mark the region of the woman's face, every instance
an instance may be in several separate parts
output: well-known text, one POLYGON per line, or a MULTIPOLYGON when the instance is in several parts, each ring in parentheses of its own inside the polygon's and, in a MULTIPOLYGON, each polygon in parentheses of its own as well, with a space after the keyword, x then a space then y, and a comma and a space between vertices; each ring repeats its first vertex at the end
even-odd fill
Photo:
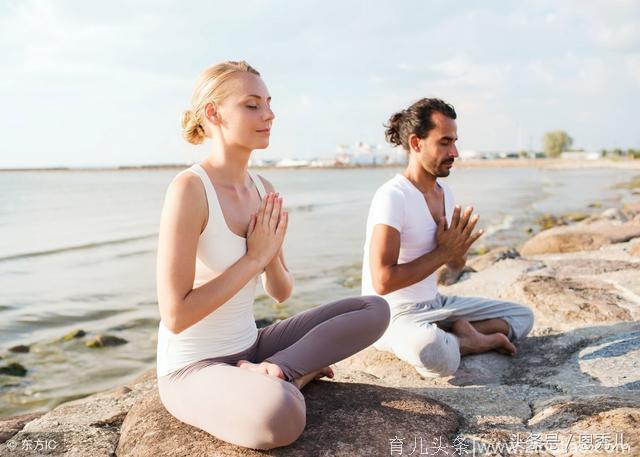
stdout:
POLYGON ((250 150, 268 148, 272 123, 275 116, 270 107, 271 97, 265 84, 259 76, 249 73, 239 73, 229 81, 229 94, 223 102, 218 105, 218 118, 220 122, 220 130, 225 144, 230 145, 240 146, 250 150))

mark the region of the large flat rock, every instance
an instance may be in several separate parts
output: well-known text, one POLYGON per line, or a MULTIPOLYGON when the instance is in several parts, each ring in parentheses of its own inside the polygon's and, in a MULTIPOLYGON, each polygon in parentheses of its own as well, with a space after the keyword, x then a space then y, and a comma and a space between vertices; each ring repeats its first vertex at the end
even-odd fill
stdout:
MULTIPOLYGON (((323 456, 388 455, 390 451, 390 440, 396 438, 413 443, 420 437, 424 443, 442 442, 449 454, 453 454, 449 437, 459 428, 459 418, 452 409, 443 404, 419 395, 397 389, 361 383, 344 383, 329 381, 319 381, 309 385, 304 391, 307 408, 307 424, 303 434, 293 445, 268 451, 259 451, 238 447, 219 440, 207 433, 177 420, 166 411, 156 390, 148 392, 131 410, 122 425, 120 441, 117 450, 118 457, 147 457, 163 455, 182 456, 240 456, 263 455, 294 456, 323 456)), ((212 411, 212 414, 224 414, 224 411, 212 411)))

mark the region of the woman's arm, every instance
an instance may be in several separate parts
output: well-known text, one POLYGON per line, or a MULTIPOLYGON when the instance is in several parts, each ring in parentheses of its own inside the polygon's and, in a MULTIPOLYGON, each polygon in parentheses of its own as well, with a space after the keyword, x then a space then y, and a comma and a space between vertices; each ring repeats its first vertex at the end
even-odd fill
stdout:
MULTIPOLYGON (((286 265, 282 246, 278 253, 269 263, 266 267, 264 272, 261 276, 263 286, 267 294, 279 303, 283 302, 289 298, 292 292, 294 280, 286 265)), ((266 179, 260 176, 264 184, 265 188, 268 193, 275 192, 273 185, 266 179)), ((285 217, 288 225, 288 213, 285 217)))
MULTIPOLYGON (((162 212, 160 227, 157 264, 157 283, 158 301, 162 320, 167 328, 174 333, 179 333, 201 320, 230 299, 265 267, 268 262, 261 256, 255 255, 256 249, 249 252, 217 277, 193 290, 197 246, 200 234, 206 224, 208 211, 204 189, 198 177, 185 174, 173 181, 169 187, 162 212)), ((264 210, 264 199, 260 208, 264 210)), ((261 248, 259 239, 257 247, 261 248)))

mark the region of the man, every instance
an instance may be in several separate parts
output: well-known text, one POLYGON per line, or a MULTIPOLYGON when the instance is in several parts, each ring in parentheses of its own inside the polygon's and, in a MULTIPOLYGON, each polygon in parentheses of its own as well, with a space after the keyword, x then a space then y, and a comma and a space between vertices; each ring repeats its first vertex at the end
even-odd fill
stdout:
POLYGON ((447 177, 458 154, 456 147, 457 135, 456 114, 454 108, 441 100, 424 98, 391 117, 385 134, 390 143, 403 147, 409 155, 409 162, 403 173, 397 175, 378 189, 372 201, 368 218, 363 267, 362 295, 377 294, 383 296, 391 306, 392 320, 385 334, 373 345, 378 349, 395 353, 399 358, 411 364, 422 376, 449 376, 457 370, 461 356, 495 350, 511 355, 517 354, 514 342, 528 334, 533 325, 533 313, 525 306, 491 299, 445 296, 438 294, 435 272, 443 265, 457 272, 464 268, 469 248, 482 235, 482 231, 472 232, 479 218, 470 207, 463 212, 459 206, 454 206, 453 194, 439 178, 447 177))

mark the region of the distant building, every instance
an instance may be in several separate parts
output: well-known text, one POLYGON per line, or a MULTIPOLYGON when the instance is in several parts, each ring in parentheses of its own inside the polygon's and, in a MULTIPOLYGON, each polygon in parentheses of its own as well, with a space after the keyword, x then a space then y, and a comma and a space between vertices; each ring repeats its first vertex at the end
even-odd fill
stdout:
POLYGON ((579 151, 564 151, 560 154, 560 158, 566 160, 597 160, 602 157, 601 153, 597 152, 579 151))
POLYGON ((469 150, 463 150, 459 151, 459 159, 464 160, 473 160, 484 159, 485 157, 484 155, 479 152, 475 150, 469 150))
POLYGON ((280 168, 288 168, 303 167, 309 165, 309 161, 303 160, 287 159, 283 159, 278 162, 277 162, 276 166, 280 168))

